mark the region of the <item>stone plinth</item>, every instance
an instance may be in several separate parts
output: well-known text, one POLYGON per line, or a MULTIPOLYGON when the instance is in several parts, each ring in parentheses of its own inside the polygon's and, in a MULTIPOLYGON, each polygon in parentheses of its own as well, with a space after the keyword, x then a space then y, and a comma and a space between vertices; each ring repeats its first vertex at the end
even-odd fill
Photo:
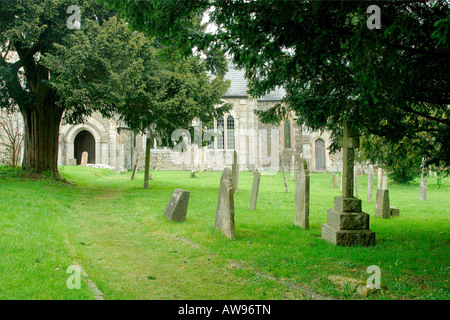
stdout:
POLYGON ((391 218, 390 210, 389 197, 389 190, 387 189, 377 189, 376 196, 376 200, 375 215, 379 217, 387 219, 391 218))
POLYGON ((328 210, 327 223, 322 225, 322 238, 336 245, 345 246, 361 245, 366 246, 375 245, 375 233, 369 229, 369 215, 361 211, 361 200, 356 198, 335 197, 335 208, 328 210))

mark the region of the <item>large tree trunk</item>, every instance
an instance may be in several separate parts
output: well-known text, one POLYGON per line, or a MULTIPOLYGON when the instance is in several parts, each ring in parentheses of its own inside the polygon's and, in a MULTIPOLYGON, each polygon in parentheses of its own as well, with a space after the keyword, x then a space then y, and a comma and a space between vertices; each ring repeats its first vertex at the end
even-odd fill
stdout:
POLYGON ((24 156, 22 166, 24 170, 33 170, 37 173, 48 171, 52 172, 55 177, 59 177, 58 166, 58 153, 59 131, 63 110, 57 106, 54 102, 42 102, 34 108, 23 109, 21 110, 24 120, 24 156))

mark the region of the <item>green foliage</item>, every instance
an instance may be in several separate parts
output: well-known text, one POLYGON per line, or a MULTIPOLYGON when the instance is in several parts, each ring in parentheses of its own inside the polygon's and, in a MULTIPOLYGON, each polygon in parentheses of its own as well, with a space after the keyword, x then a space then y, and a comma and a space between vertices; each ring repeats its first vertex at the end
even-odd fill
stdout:
POLYGON ((398 143, 394 144, 390 143, 385 139, 375 136, 361 138, 360 146, 359 161, 368 161, 374 164, 378 164, 384 169, 388 171, 389 177, 398 183, 409 183, 421 174, 422 155, 421 157, 420 149, 414 146, 409 139, 405 138, 398 143))
MULTIPOLYGON (((231 54, 237 66, 245 68, 249 84, 249 93, 253 96, 261 96, 281 85, 286 89, 285 107, 278 106, 258 114, 263 121, 271 122, 280 121, 287 112, 295 112, 298 124, 305 124, 314 130, 327 129, 332 131, 332 138, 338 138, 342 131, 342 124, 345 120, 353 122, 361 135, 375 134, 395 144, 401 142, 404 137, 420 141, 419 147, 430 161, 450 163, 450 145, 447 138, 450 130, 449 87, 448 31, 449 3, 445 0, 408 2, 390 1, 372 2, 381 8, 381 30, 366 28, 368 2, 361 1, 285 1, 269 0, 249 1, 243 0, 189 1, 167 0, 136 1, 132 0, 107 1, 120 11, 133 26, 176 47, 187 48, 190 41, 191 46, 206 50, 205 43, 214 48, 221 48, 231 54), (206 33, 194 23, 196 17, 211 8, 210 18, 217 26, 216 33, 206 33)), ((332 144, 333 151, 338 147, 332 144)))

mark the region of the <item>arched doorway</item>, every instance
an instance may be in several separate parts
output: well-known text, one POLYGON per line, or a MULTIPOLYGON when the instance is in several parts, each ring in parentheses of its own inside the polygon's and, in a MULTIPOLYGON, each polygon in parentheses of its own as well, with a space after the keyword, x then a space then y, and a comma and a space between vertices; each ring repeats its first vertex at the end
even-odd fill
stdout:
POLYGON ((81 157, 83 152, 86 151, 88 154, 88 163, 95 164, 95 138, 90 132, 86 130, 82 130, 76 135, 74 142, 74 157, 76 160, 76 164, 79 165, 81 164, 81 157))
POLYGON ((319 138, 315 142, 315 157, 316 171, 325 171, 326 169, 326 161, 325 144, 324 140, 323 140, 319 138))

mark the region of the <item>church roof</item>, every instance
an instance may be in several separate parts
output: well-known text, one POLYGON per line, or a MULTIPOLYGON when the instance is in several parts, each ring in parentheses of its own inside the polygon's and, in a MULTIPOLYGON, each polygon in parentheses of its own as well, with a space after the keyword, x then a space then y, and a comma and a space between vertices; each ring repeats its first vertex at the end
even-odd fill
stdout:
MULTIPOLYGON (((248 91, 247 81, 245 78, 245 69, 238 69, 229 61, 228 70, 224 78, 231 81, 230 87, 223 97, 243 97, 248 98, 247 89, 248 91)), ((284 88, 279 88, 262 97, 257 98, 258 101, 281 101, 286 93, 284 88)))

